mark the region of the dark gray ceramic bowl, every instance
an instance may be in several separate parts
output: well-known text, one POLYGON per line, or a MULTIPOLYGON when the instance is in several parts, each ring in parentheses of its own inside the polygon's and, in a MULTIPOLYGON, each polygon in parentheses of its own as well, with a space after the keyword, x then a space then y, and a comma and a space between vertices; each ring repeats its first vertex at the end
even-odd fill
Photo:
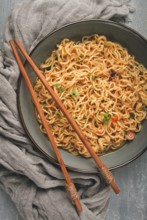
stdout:
MULTIPOLYGON (((70 24, 61 28, 50 34, 45 37, 36 47, 32 52, 31 56, 37 65, 40 65, 50 54, 54 50, 56 46, 61 40, 65 38, 69 38, 75 40, 80 40, 83 36, 87 35, 98 34, 102 34, 106 36, 109 40, 120 43, 120 44, 128 49, 129 53, 134 55, 136 59, 147 67, 147 41, 139 34, 131 29, 117 23, 112 22, 108 21, 98 20, 89 20, 87 21, 82 21, 70 24)), ((29 136, 34 143, 49 159, 57 164, 55 155, 51 145, 46 136, 41 133, 37 122, 35 117, 34 110, 34 106, 23 78, 20 78, 19 84, 18 95, 18 104, 20 116, 23 124, 29 136)), ((134 140, 126 144, 121 148, 113 152, 110 152, 102 156, 101 157, 102 161, 111 169, 119 167, 128 163, 136 158, 144 152, 146 148, 147 144, 147 119, 143 124, 141 132, 137 134, 134 140)), ((80 156, 76 157, 65 151, 61 149, 60 151, 66 166, 71 169, 76 170, 82 172, 97 172, 97 167, 92 159, 86 159, 80 156)), ((32 70, 26 62, 25 66, 30 78, 30 79, 33 84, 36 76, 32 70)))

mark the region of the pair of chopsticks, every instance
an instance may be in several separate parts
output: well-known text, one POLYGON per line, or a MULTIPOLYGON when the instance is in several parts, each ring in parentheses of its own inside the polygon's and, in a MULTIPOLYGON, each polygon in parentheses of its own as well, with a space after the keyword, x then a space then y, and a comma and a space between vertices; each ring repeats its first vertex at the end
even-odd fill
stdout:
MULTIPOLYGON (((37 67, 35 65, 31 59, 27 54, 26 52, 22 47, 18 40, 15 40, 14 42, 11 40, 10 39, 10 44, 15 57, 22 74, 25 80, 27 86, 32 97, 32 99, 40 116, 41 119, 46 131, 48 137, 50 141, 51 142, 58 161, 60 165, 61 169, 66 181, 66 188, 70 196, 72 201, 75 205, 77 210, 79 213, 82 211, 82 207, 80 202, 78 198, 78 194, 74 185, 69 175, 62 158, 55 141, 53 134, 52 134, 48 124, 44 115, 44 113, 40 106, 40 105, 35 92, 32 86, 29 78, 21 60, 15 47, 15 45, 16 44, 31 65, 33 69, 37 70, 37 76, 38 75, 41 75, 37 67), (15 44, 14 43, 15 42, 15 44), (39 74, 38 73, 39 72, 39 74)), ((44 78, 43 80, 45 80, 44 78)))
POLYGON ((10 44, 15 57, 20 69, 23 76, 26 82, 26 84, 29 90, 37 110, 44 126, 49 139, 53 147, 58 161, 60 165, 62 171, 65 177, 67 188, 71 197, 72 200, 76 206, 78 212, 82 212, 82 208, 80 202, 78 198, 77 192, 71 180, 64 163, 60 153, 57 146, 53 135, 51 132, 46 120, 43 112, 37 99, 37 97, 32 86, 28 76, 21 60, 15 47, 15 45, 17 46, 28 62, 38 77, 42 82, 56 103, 62 111, 75 131, 78 135, 80 139, 83 143, 95 161, 98 166, 100 172, 103 177, 106 181, 112 188, 116 194, 120 192, 120 191, 117 185, 114 180, 114 178, 112 174, 101 160, 97 154, 96 154, 84 135, 81 130, 68 112, 67 110, 57 95, 41 73, 40 71, 33 61, 22 46, 18 40, 14 40, 14 42, 10 39, 10 44))

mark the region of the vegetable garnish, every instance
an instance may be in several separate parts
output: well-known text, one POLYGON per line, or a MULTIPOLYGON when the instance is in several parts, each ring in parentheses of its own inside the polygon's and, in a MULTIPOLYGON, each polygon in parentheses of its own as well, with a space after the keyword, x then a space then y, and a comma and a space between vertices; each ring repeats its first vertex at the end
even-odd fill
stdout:
POLYGON ((78 90, 77 89, 73 89, 70 93, 71 96, 78 96, 78 90))
POLYGON ((82 62, 85 57, 85 54, 80 54, 80 55, 77 60, 77 64, 78 63, 82 62))
POLYGON ((107 125, 109 123, 110 117, 110 116, 108 112, 104 112, 103 114, 104 116, 103 123, 107 125))
POLYGON ((63 86, 62 87, 60 83, 56 83, 55 85, 57 90, 62 92, 66 90, 65 89, 63 86))
POLYGON ((129 140, 133 140, 135 136, 135 133, 131 131, 127 131, 129 132, 126 132, 126 139, 129 140))
POLYGON ((88 75, 91 75, 93 72, 92 71, 88 71, 88 75))
POLYGON ((80 57, 83 58, 85 57, 85 54, 80 54, 80 57))
POLYGON ((74 71, 76 69, 73 67, 72 66, 71 71, 74 71))
POLYGON ((66 90, 65 89, 62 85, 60 88, 60 92, 61 90, 62 92, 66 90))
POLYGON ((57 83, 55 84, 56 88, 58 88, 62 85, 59 83, 57 83))
POLYGON ((117 117, 114 117, 110 120, 113 120, 111 121, 115 123, 119 120, 118 119, 117 117))

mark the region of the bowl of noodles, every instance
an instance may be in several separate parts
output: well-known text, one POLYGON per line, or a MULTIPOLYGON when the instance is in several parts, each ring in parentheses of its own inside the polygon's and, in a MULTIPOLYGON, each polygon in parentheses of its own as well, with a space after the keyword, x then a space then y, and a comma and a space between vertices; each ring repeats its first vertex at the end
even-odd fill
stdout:
MULTIPOLYGON (((140 34, 129 28, 111 21, 97 20, 89 20, 74 23, 64 26, 45 37, 35 48, 30 55, 40 69, 41 72, 57 94, 66 108, 78 125, 96 153, 100 156, 103 162, 107 165, 110 170, 126 164, 135 159, 145 151, 147 144, 146 132, 147 130, 147 72, 147 42, 140 34)), ((76 134, 63 114, 28 64, 26 62, 25 66, 47 121, 53 134, 66 166, 71 169, 83 172, 97 172, 97 167, 89 153, 76 134)), ((34 143, 52 162, 57 163, 55 155, 39 116, 35 108, 25 83, 22 77, 20 76, 18 94, 18 107, 22 122, 29 136, 34 143)))

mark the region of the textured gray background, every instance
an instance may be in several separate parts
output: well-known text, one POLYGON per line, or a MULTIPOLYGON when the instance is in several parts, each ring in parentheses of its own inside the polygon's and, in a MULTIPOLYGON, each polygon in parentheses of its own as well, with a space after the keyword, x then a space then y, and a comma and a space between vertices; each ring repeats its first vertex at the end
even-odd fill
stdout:
MULTIPOLYGON (((112 192, 109 208, 107 214, 106 220, 147 220, 147 152, 146 152, 131 163, 114 171, 112 171, 121 190, 121 194, 117 196, 112 192)), ((136 10, 135 14, 130 14, 127 25, 138 31, 140 33, 147 39, 147 23, 146 25, 147 17, 147 0, 132 0, 131 3, 135 6, 136 10)), ((8 195, 0 189, 0 220, 22 220, 17 211, 15 206, 8 195)), ((0 0, 0 46, 3 32, 6 19, 14 5, 25 0, 0 0)))

